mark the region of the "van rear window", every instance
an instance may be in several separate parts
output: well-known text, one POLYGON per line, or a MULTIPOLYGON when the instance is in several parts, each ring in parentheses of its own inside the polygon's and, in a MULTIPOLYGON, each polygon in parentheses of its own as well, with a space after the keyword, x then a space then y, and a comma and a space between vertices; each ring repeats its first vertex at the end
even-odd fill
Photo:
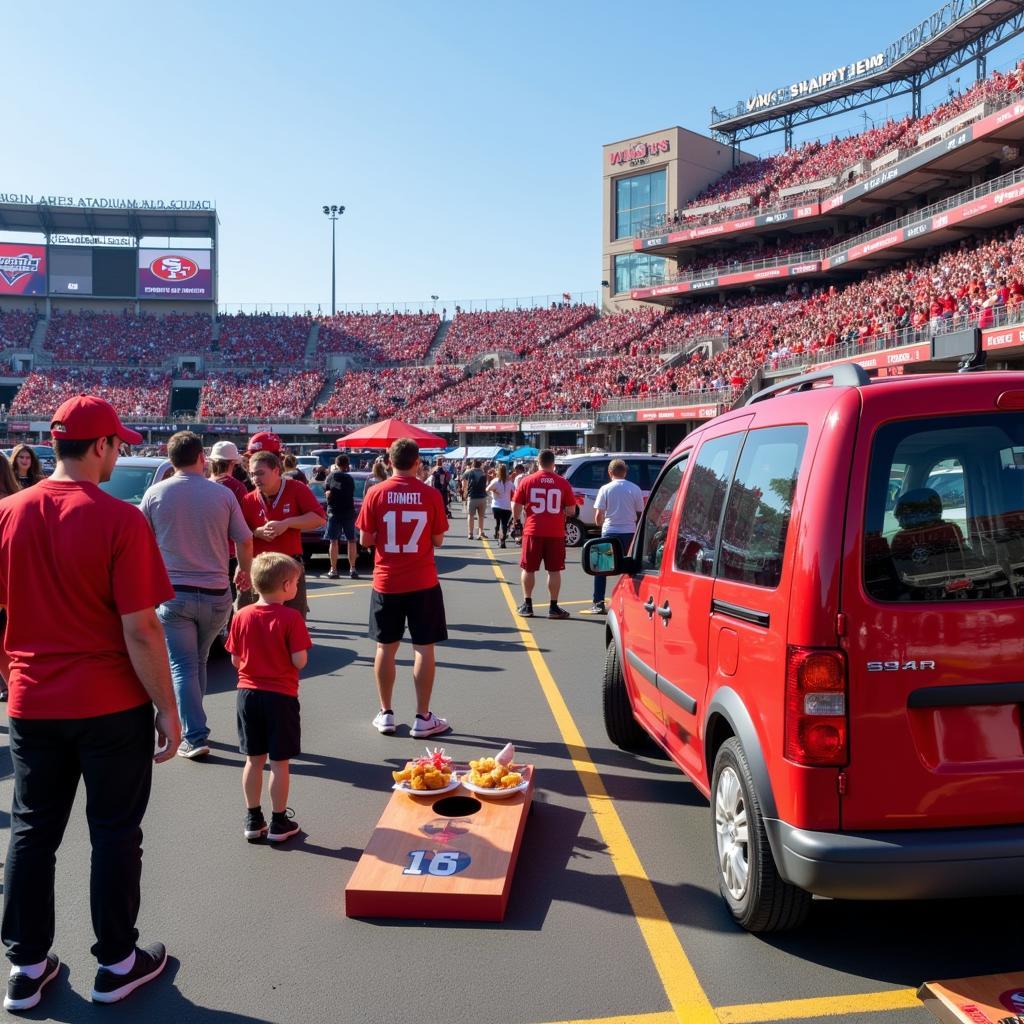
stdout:
POLYGON ((931 602, 1024 598, 1024 417, 1018 412, 894 422, 879 429, 873 443, 863 538, 863 569, 865 590, 878 601, 931 602))

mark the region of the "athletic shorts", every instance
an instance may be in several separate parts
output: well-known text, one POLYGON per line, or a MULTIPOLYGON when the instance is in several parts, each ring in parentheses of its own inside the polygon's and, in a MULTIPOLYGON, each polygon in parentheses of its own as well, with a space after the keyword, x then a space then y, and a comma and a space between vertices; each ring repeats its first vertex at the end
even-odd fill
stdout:
POLYGON ((268 755, 271 761, 284 761, 300 756, 301 748, 300 707, 298 698, 277 692, 239 688, 237 692, 237 718, 240 752, 247 755, 256 756, 268 755))
POLYGON ((533 535, 525 535, 523 539, 520 565, 522 569, 532 573, 538 571, 542 563, 548 572, 559 572, 564 570, 566 543, 564 536, 556 537, 541 537, 533 535))
POLYGON ((468 498, 468 516, 471 517, 486 510, 487 498, 468 498))
POLYGON ((403 640, 407 624, 411 641, 415 645, 431 645, 448 639, 444 604, 440 584, 428 589, 399 594, 387 594, 372 590, 369 617, 369 637, 385 645, 403 640))
POLYGON ((344 516, 328 515, 325 531, 325 538, 329 541, 358 541, 358 536, 355 525, 355 518, 354 514, 344 516))

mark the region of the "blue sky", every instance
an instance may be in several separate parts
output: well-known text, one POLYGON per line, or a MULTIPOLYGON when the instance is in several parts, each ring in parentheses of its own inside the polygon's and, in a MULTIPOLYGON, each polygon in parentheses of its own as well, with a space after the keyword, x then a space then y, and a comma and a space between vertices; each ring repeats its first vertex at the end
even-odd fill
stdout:
MULTIPOLYGON (((710 108, 874 54, 941 5, 939 0, 862 0, 853 6, 795 0, 778 5, 739 0, 726 4, 674 0, 371 3, 180 2, 168 5, 55 0, 42 18, 23 7, 4 21, 4 77, 10 88, 4 110, 0 192, 215 199, 221 220, 220 301, 330 304, 330 230, 320 205, 343 202, 348 210, 339 225, 338 298, 339 303, 540 295, 598 288, 600 275, 601 144, 676 124, 706 132, 710 108)), ((869 110, 872 118, 908 112, 909 98, 869 110)), ((989 62, 996 68, 1024 53, 1022 37, 989 62)), ((814 127, 810 136, 852 127, 850 118, 814 127)), ((782 147, 776 136, 759 147, 768 152, 782 147)))

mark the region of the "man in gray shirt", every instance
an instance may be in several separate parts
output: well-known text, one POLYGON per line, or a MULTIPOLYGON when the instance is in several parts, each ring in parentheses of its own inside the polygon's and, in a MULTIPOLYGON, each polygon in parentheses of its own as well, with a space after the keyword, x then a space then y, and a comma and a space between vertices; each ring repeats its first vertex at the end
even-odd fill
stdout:
POLYGON ((209 730, 203 706, 207 683, 206 664, 212 644, 229 619, 232 603, 228 576, 229 542, 234 542, 237 553, 236 587, 248 590, 253 547, 252 534, 232 491, 204 477, 205 457, 201 436, 185 430, 170 437, 167 453, 176 473, 148 489, 139 506, 153 530, 176 596, 158 607, 157 613, 164 630, 183 736, 177 755, 189 759, 207 756, 209 730))

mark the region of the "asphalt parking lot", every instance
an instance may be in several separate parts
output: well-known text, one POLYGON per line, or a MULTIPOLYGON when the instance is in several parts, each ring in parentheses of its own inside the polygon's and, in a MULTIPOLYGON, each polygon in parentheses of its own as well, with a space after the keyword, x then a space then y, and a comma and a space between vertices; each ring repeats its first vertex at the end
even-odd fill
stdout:
MULTIPOLYGON (((923 1024, 931 1019, 913 992, 925 980, 1012 970, 1020 965, 1019 900, 908 905, 816 901, 807 927, 795 934, 755 939, 733 925, 715 889, 708 805, 671 763, 654 753, 641 757, 620 753, 604 736, 600 702, 604 621, 588 615, 590 584, 572 551, 562 601, 575 615, 567 622, 515 617, 518 549, 467 541, 457 521, 440 558, 451 639, 440 651, 434 710, 452 720, 454 731, 437 741, 459 760, 496 751, 509 739, 536 768, 536 793, 505 922, 487 925, 354 920, 344 917, 344 886, 390 794, 390 770, 423 749, 407 735, 413 711, 408 657, 402 659, 395 704, 399 735, 382 738, 368 725, 376 709, 366 622, 369 579, 329 581, 310 571, 311 626, 315 647, 302 680, 304 757, 294 762, 291 802, 304 833, 281 847, 247 845, 241 837, 243 806, 234 720, 234 673, 225 660, 213 664, 208 704, 214 752, 204 763, 176 760, 157 768, 146 830, 141 941, 166 941, 172 958, 166 977, 117 1007, 95 1007, 86 1000, 94 969, 88 899, 88 843, 81 806, 74 813, 58 862, 57 951, 67 965, 31 1019, 220 1022, 441 1022, 505 1024, 632 1021, 650 1024, 800 1020, 923 1024)), ((10 763, 4 742, 0 807, 10 807, 10 763)))

